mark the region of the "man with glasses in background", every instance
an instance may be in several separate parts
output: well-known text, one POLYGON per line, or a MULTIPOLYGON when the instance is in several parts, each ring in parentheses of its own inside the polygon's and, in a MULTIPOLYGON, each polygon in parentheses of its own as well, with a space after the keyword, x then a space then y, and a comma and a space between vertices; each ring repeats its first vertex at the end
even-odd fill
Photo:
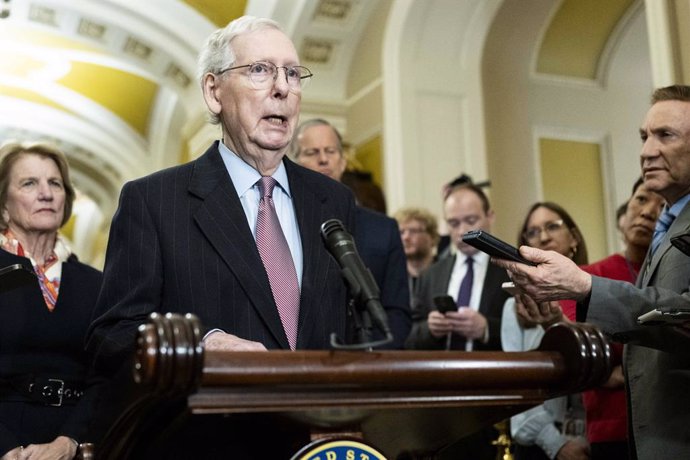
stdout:
MULTIPOLYGON (((380 291, 380 299, 388 318, 393 341, 378 348, 402 349, 411 327, 409 292, 406 287, 405 257, 396 222, 385 215, 363 207, 357 203, 353 236, 358 251, 364 264, 370 271, 380 291)), ((291 144, 290 155, 300 165, 323 174, 340 183, 347 164, 341 134, 325 119, 311 119, 300 124, 295 133, 291 144)), ((373 328, 371 335, 372 340, 379 341, 385 337, 378 328, 373 328)))
POLYGON ((408 282, 410 293, 415 291, 417 282, 422 272, 432 265, 436 258, 436 248, 440 239, 436 217, 426 209, 410 207, 398 210, 394 215, 398 225, 405 255, 407 262, 408 282))
MULTIPOLYGON (((348 188, 285 158, 299 115, 302 90, 313 74, 300 63, 293 43, 274 21, 244 16, 211 34, 200 54, 198 76, 213 124, 220 124, 222 136, 197 160, 130 182, 123 187, 118 210, 113 219, 105 265, 103 287, 88 338, 88 348, 95 356, 98 370, 111 374, 134 350, 137 327, 153 312, 194 313, 205 327, 205 350, 328 349, 331 332, 347 337, 347 291, 340 270, 321 240, 320 229, 322 222, 335 218, 351 229, 356 208, 348 188)), ((234 458, 288 458, 293 454, 287 446, 290 433, 271 429, 270 443, 265 443, 266 430, 251 426, 233 426, 218 440, 205 433, 217 433, 218 418, 203 424, 204 417, 193 417, 194 426, 184 426, 185 437, 171 439, 169 457, 180 458, 228 458, 228 448, 234 458)))
POLYGON ((510 295, 501 288, 502 282, 510 281, 505 270, 489 264, 489 256, 462 241, 462 235, 469 231, 480 230, 490 232, 494 217, 488 198, 479 187, 470 182, 452 188, 447 195, 443 207, 444 217, 450 232, 451 243, 456 246, 457 252, 456 256, 443 258, 432 265, 420 276, 413 297, 413 328, 407 342, 407 348, 425 349, 500 350, 500 323, 503 304, 510 295), (445 313, 439 312, 434 299, 443 295, 451 296, 457 307, 445 313))

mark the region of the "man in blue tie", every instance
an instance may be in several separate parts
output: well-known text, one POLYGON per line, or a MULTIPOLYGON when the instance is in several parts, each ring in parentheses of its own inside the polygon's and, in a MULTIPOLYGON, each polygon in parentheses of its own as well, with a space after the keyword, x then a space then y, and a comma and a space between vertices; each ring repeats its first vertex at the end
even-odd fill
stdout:
POLYGON ((480 187, 466 182, 451 189, 444 202, 444 216, 450 232, 451 241, 457 249, 455 256, 442 258, 421 274, 413 298, 413 328, 406 344, 408 348, 421 349, 500 350, 500 324, 503 305, 509 294, 501 289, 501 284, 509 279, 504 270, 489 263, 489 256, 462 241, 462 234, 472 230, 490 231, 495 216, 488 199, 480 187), (435 305, 434 298, 443 295, 451 296, 457 307, 454 311, 440 313, 435 305))
MULTIPOLYGON (((652 104, 640 129, 642 145, 640 160, 645 187, 663 196, 667 203, 656 227, 653 246, 647 256, 636 285, 592 276, 579 269, 568 259, 555 253, 522 247, 521 254, 539 265, 535 267, 504 261, 497 262, 509 270, 514 282, 522 292, 522 299, 526 306, 523 317, 543 322, 558 316, 561 312, 550 301, 565 299, 577 299, 580 307, 588 310, 587 319, 609 334, 653 326, 638 326, 637 317, 659 307, 690 309, 690 259, 670 243, 673 236, 690 232, 690 102, 690 86, 675 85, 655 90, 652 96, 652 104)), ((679 347, 676 352, 663 344, 674 334, 670 329, 655 343, 627 344, 624 353, 624 371, 628 396, 631 431, 630 435, 632 450, 638 460, 690 458, 690 412, 688 406, 690 391, 690 358, 686 347, 679 347)))
MULTIPOLYGON (((470 182, 451 187, 444 200, 443 212, 450 234, 451 242, 457 250, 455 255, 441 258, 420 275, 412 300, 413 329, 406 343, 407 348, 422 349, 485 350, 501 350, 500 329, 503 305, 510 294, 500 288, 502 283, 509 280, 506 270, 490 264, 488 255, 463 242, 462 235, 471 230, 490 231, 495 217, 487 197, 481 188, 470 182), (440 313, 433 299, 439 296, 451 296, 456 308, 445 313, 440 313)), ((462 439, 446 449, 442 458, 492 460, 496 459, 496 449, 491 443, 498 435, 495 429, 490 426, 462 439)))

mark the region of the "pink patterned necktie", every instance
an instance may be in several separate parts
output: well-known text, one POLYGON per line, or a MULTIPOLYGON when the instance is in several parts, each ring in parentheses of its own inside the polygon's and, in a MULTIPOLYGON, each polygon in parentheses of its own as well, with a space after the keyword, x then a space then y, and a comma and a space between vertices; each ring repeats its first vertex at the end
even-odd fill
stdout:
POLYGON ((268 276, 272 293, 291 349, 296 349, 300 294, 297 276, 294 264, 287 241, 280 225, 272 197, 273 190, 276 184, 275 178, 263 176, 257 183, 261 197, 259 203, 256 227, 256 242, 260 255, 268 276))

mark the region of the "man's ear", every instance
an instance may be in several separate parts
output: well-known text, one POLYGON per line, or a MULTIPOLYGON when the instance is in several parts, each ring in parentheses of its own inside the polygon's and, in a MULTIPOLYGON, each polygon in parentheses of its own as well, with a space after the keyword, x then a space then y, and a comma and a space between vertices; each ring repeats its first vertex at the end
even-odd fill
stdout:
POLYGON ((347 158, 344 152, 342 152, 340 157, 336 173, 338 177, 338 181, 340 181, 346 169, 348 163, 347 158))
POLYGON ((493 225, 495 220, 495 214, 493 210, 494 209, 489 209, 487 213, 487 217, 489 221, 490 225, 493 225))
POLYGON ((212 113, 217 115, 220 114, 222 106, 219 97, 219 81, 217 76, 211 73, 208 73, 204 76, 202 89, 205 102, 208 108, 212 113))

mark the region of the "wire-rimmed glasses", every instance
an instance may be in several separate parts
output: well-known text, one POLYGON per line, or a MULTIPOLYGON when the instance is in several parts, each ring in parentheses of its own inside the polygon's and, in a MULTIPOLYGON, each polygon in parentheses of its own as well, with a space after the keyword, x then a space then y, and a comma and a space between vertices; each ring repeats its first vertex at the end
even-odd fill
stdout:
POLYGON ((278 76, 278 69, 284 69, 286 80, 291 91, 296 93, 300 92, 308 83, 313 75, 311 71, 306 67, 302 66, 277 66, 271 62, 263 61, 258 61, 250 64, 232 67, 224 69, 218 72, 218 76, 228 71, 246 68, 248 69, 248 77, 256 89, 265 89, 273 85, 278 76))
POLYGON ((542 227, 531 227, 526 230, 523 235, 527 242, 532 242, 537 240, 541 238, 542 232, 546 232, 548 235, 552 236, 565 227, 563 219, 559 219, 552 221, 548 222, 542 227))

